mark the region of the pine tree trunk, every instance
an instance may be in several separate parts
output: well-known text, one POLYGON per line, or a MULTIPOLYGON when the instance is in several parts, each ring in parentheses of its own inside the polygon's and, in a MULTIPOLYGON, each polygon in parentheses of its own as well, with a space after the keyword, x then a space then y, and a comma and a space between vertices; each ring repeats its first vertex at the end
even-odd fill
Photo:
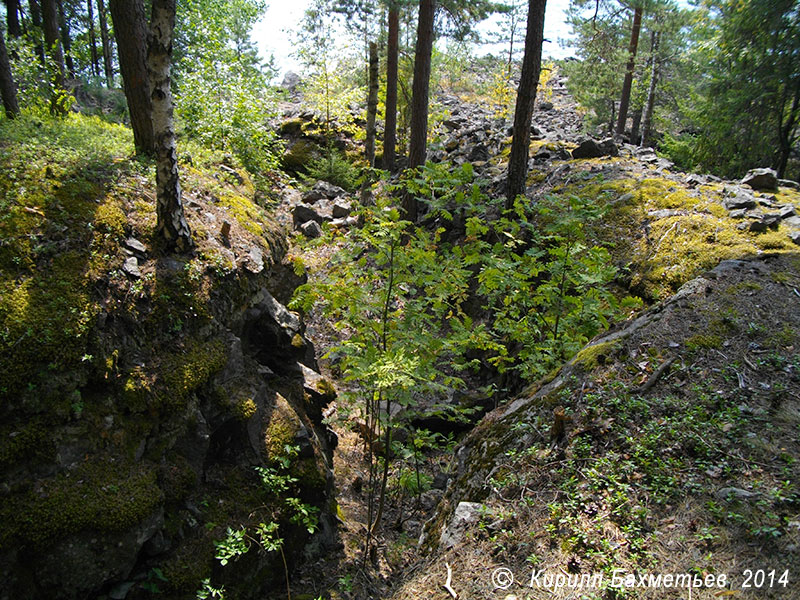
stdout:
POLYGON ((6 0, 6 5, 7 13, 6 17, 7 23, 7 31, 9 38, 22 36, 22 32, 19 19, 19 0, 6 0))
POLYGON ((41 31, 42 23, 41 8, 38 0, 29 0, 29 8, 31 21, 35 29, 34 35, 36 39, 35 50, 41 64, 45 66, 45 58, 44 47, 41 42, 41 31))
POLYGON ((629 59, 624 80, 616 129, 616 133, 620 135, 624 134, 630 100, 634 69, 642 18, 642 9, 640 5, 634 8, 634 17, 629 48, 629 59))
MULTIPOLYGON (((414 168, 424 165, 426 158, 429 94, 433 40, 435 0, 420 0, 412 92, 411 111, 411 128, 409 146, 409 167, 414 168)), ((403 203, 406 219, 415 222, 417 218, 417 200, 410 194, 406 194, 403 203)))
POLYGON ((19 113, 19 108, 17 100, 17 94, 16 85, 13 79, 2 30, 0 28, 0 92, 7 118, 12 119, 16 117, 19 113))
POLYGON ((90 43, 91 65, 92 75, 96 77, 99 76, 99 63, 97 50, 94 17, 93 4, 94 0, 87 0, 88 27, 90 36, 90 43))
POLYGON ((60 97, 64 90, 65 76, 64 61, 58 25, 58 9, 55 0, 42 0, 42 13, 44 36, 48 54, 55 65, 55 71, 52 75, 53 81, 53 95, 51 99, 51 113, 61 115, 66 115, 66 109, 60 97))
POLYGON ((513 129, 513 136, 509 163, 506 196, 506 209, 512 209, 517 196, 524 194, 529 155, 531 122, 541 66, 541 52, 542 48, 546 0, 529 0, 524 56, 517 96, 513 129))
POLYGON ((103 0, 97 0, 98 14, 100 26, 101 41, 103 52, 104 71, 107 85, 110 89, 113 85, 113 73, 112 58, 111 41, 109 36, 108 29, 105 4, 103 0))
POLYGON ((387 79, 385 105, 385 118, 383 168, 391 172, 395 171, 395 161, 397 126, 398 74, 399 42, 399 8, 393 3, 389 10, 388 25, 387 72, 387 79))
POLYGON ((152 114, 152 105, 147 67, 147 27, 142 0, 109 0, 109 7, 113 21, 118 50, 120 70, 122 75, 125 93, 127 100, 137 154, 152 155, 155 147, 152 114))
POLYGON ((64 51, 66 68, 70 78, 75 78, 75 74, 74 63, 71 52, 71 39, 68 24, 64 10, 63 0, 57 0, 59 27, 64 51))
POLYGON ((634 110, 632 117, 632 121, 630 141, 632 144, 636 144, 639 138, 639 132, 641 125, 643 113, 643 107, 638 109, 634 110))
MULTIPOLYGON (((653 56, 648 94, 644 110, 641 139, 639 145, 646 146, 649 144, 655 98, 655 91, 659 74, 658 69, 658 62, 656 56, 658 49, 660 36, 654 33, 653 48, 653 56)), ((634 138, 631 142, 635 143, 640 140, 634 138)))
POLYGON ((376 122, 378 98, 379 76, 379 68, 377 44, 373 42, 369 44, 369 90, 367 104, 366 138, 365 143, 365 157, 370 167, 374 166, 375 156, 376 122))
POLYGON ((184 214, 178 168, 176 138, 174 130, 173 103, 170 86, 171 68, 172 39, 175 21, 176 0, 153 0, 151 27, 147 60, 150 81, 152 89, 152 117, 157 163, 156 179, 157 189, 157 233, 167 242, 168 246, 182 252, 189 251, 192 247, 191 233, 184 214))

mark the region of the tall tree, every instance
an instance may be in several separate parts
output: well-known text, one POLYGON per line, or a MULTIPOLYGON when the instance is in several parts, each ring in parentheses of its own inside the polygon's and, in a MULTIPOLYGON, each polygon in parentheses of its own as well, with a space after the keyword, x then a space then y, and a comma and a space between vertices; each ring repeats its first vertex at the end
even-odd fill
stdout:
POLYGON ((524 193, 529 155, 531 123, 541 65, 541 56, 543 37, 546 0, 529 0, 525 46, 521 75, 517 94, 511 151, 509 161, 506 197, 506 208, 511 209, 517 196, 524 193))
POLYGON ((648 90, 647 99, 643 110, 641 139, 632 139, 632 143, 638 143, 642 146, 649 145, 653 113, 654 108, 657 82, 659 75, 659 71, 658 50, 661 36, 660 32, 654 31, 651 45, 652 51, 650 80, 648 90))
POLYGON ((378 100, 379 74, 379 65, 377 43, 371 42, 369 46, 369 89, 368 93, 366 131, 365 150, 365 158, 370 167, 374 166, 375 158, 376 122, 378 100))
POLYGON ((397 132, 398 77, 399 51, 399 7, 397 1, 390 2, 388 19, 387 58, 387 77, 385 103, 385 117, 383 167, 392 173, 395 169, 395 159, 397 132))
POLYGON ((45 65, 45 57, 44 48, 41 41, 41 33, 42 22, 41 7, 38 0, 29 0, 29 7, 31 22, 34 29, 33 33, 35 40, 35 47, 36 53, 39 58, 41 64, 45 65))
POLYGON ((169 246, 183 252, 190 250, 192 246, 191 233, 184 214, 178 170, 177 151, 173 114, 173 101, 170 87, 171 77, 171 61, 173 34, 175 22, 176 0, 153 0, 150 35, 147 62, 152 93, 152 126, 155 137, 155 145, 157 165, 156 177, 157 189, 157 233, 166 241, 169 246))
MULTIPOLYGON (((420 0, 417 33, 412 92, 411 113, 411 130, 409 144, 409 168, 415 168, 424 164, 426 159, 428 123, 429 89, 431 69, 431 60, 433 44, 435 0, 420 0)), ((406 218, 414 223, 417 218, 417 200, 410 194, 406 194, 403 203, 406 218)))
POLYGON ((13 78, 2 30, 0 28, 0 94, 2 98, 6 116, 10 119, 15 118, 19 113, 19 108, 17 100, 17 94, 16 85, 13 78))
POLYGON ((19 0, 4 0, 6 7, 6 11, 7 30, 9 37, 18 37, 22 35, 22 32, 19 17, 20 8, 19 4, 19 0))
POLYGON ((48 54, 56 71, 52 74, 53 82, 53 91, 51 101, 51 113, 65 115, 67 108, 62 101, 65 79, 64 61, 59 32, 58 19, 58 8, 55 0, 42 0, 42 16, 45 42, 48 54))
POLYGON ((58 10, 59 28, 64 52, 66 68, 71 78, 75 78, 75 71, 71 48, 71 37, 69 25, 69 21, 66 14, 63 0, 56 0, 58 10))
POLYGON ((628 61, 622 91, 616 129, 616 133, 620 135, 624 134, 628 114, 634 70, 642 19, 642 14, 643 10, 641 4, 636 4, 634 8, 634 15, 628 52, 628 61))
POLYGON ((99 64, 96 40, 93 4, 94 0, 87 0, 87 21, 89 36, 91 63, 92 76, 99 76, 99 64))
POLYGON ((113 85, 113 74, 112 57, 111 42, 108 30, 106 11, 104 0, 97 0, 98 16, 100 27, 101 40, 103 55, 104 72, 107 86, 110 87, 113 85))
POLYGON ((144 11, 143 0, 109 0, 109 7, 113 21, 118 50, 120 71, 122 75, 125 93, 128 105, 137 154, 150 155, 154 153, 155 144, 152 115, 152 104, 147 66, 147 26, 144 11))

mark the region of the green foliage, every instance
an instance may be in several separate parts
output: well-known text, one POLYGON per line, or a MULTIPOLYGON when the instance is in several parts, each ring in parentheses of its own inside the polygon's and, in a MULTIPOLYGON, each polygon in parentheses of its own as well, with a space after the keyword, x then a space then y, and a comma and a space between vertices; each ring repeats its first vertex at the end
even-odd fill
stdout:
POLYGON ((181 20, 175 30, 181 33, 176 43, 177 114, 185 133, 211 148, 233 153, 256 179, 277 167, 281 149, 277 136, 267 121, 277 113, 277 96, 267 83, 273 72, 262 64, 249 37, 251 29, 266 8, 261 0, 185 0, 187 6, 179 13, 181 20))
POLYGON ((795 2, 763 0, 744 3, 731 0, 714 0, 704 4, 694 32, 700 40, 689 58, 696 74, 703 74, 698 79, 698 94, 686 108, 692 119, 694 128, 703 133, 694 139, 695 160, 702 166, 729 177, 739 177, 750 167, 772 165, 780 170, 782 160, 796 143, 800 134, 800 71, 796 55, 800 49, 800 23, 795 2))
POLYGON ((338 186, 350 192, 355 192, 358 188, 360 174, 358 169, 348 161, 342 153, 334 150, 329 153, 328 156, 317 159, 307 165, 308 176, 306 180, 310 181, 323 180, 338 186))

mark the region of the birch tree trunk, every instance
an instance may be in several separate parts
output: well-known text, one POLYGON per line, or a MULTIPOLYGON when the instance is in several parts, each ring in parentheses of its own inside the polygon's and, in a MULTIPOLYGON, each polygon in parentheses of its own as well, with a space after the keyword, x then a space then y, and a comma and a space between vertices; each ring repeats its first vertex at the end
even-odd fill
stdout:
POLYGON ((156 153, 157 215, 157 232, 167 243, 169 247, 181 252, 189 251, 192 247, 191 233, 183 209, 178 169, 176 138, 174 130, 173 101, 170 88, 172 43, 175 20, 176 0, 153 0, 150 35, 147 61, 152 94, 152 119, 156 153))
POLYGON ((529 0, 524 54, 516 103, 511 151, 509 159, 505 209, 512 209, 517 196, 524 194, 529 155, 531 122, 540 72, 546 0, 529 0))

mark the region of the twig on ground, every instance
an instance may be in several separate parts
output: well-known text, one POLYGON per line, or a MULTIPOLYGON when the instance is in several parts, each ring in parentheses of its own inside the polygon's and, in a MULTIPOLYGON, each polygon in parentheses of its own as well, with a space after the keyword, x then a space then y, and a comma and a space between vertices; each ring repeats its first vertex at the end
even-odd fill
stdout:
POLYGON ((447 576, 446 581, 443 587, 451 595, 454 600, 458 600, 458 595, 451 586, 452 580, 452 570, 449 563, 445 563, 447 571, 447 576))

